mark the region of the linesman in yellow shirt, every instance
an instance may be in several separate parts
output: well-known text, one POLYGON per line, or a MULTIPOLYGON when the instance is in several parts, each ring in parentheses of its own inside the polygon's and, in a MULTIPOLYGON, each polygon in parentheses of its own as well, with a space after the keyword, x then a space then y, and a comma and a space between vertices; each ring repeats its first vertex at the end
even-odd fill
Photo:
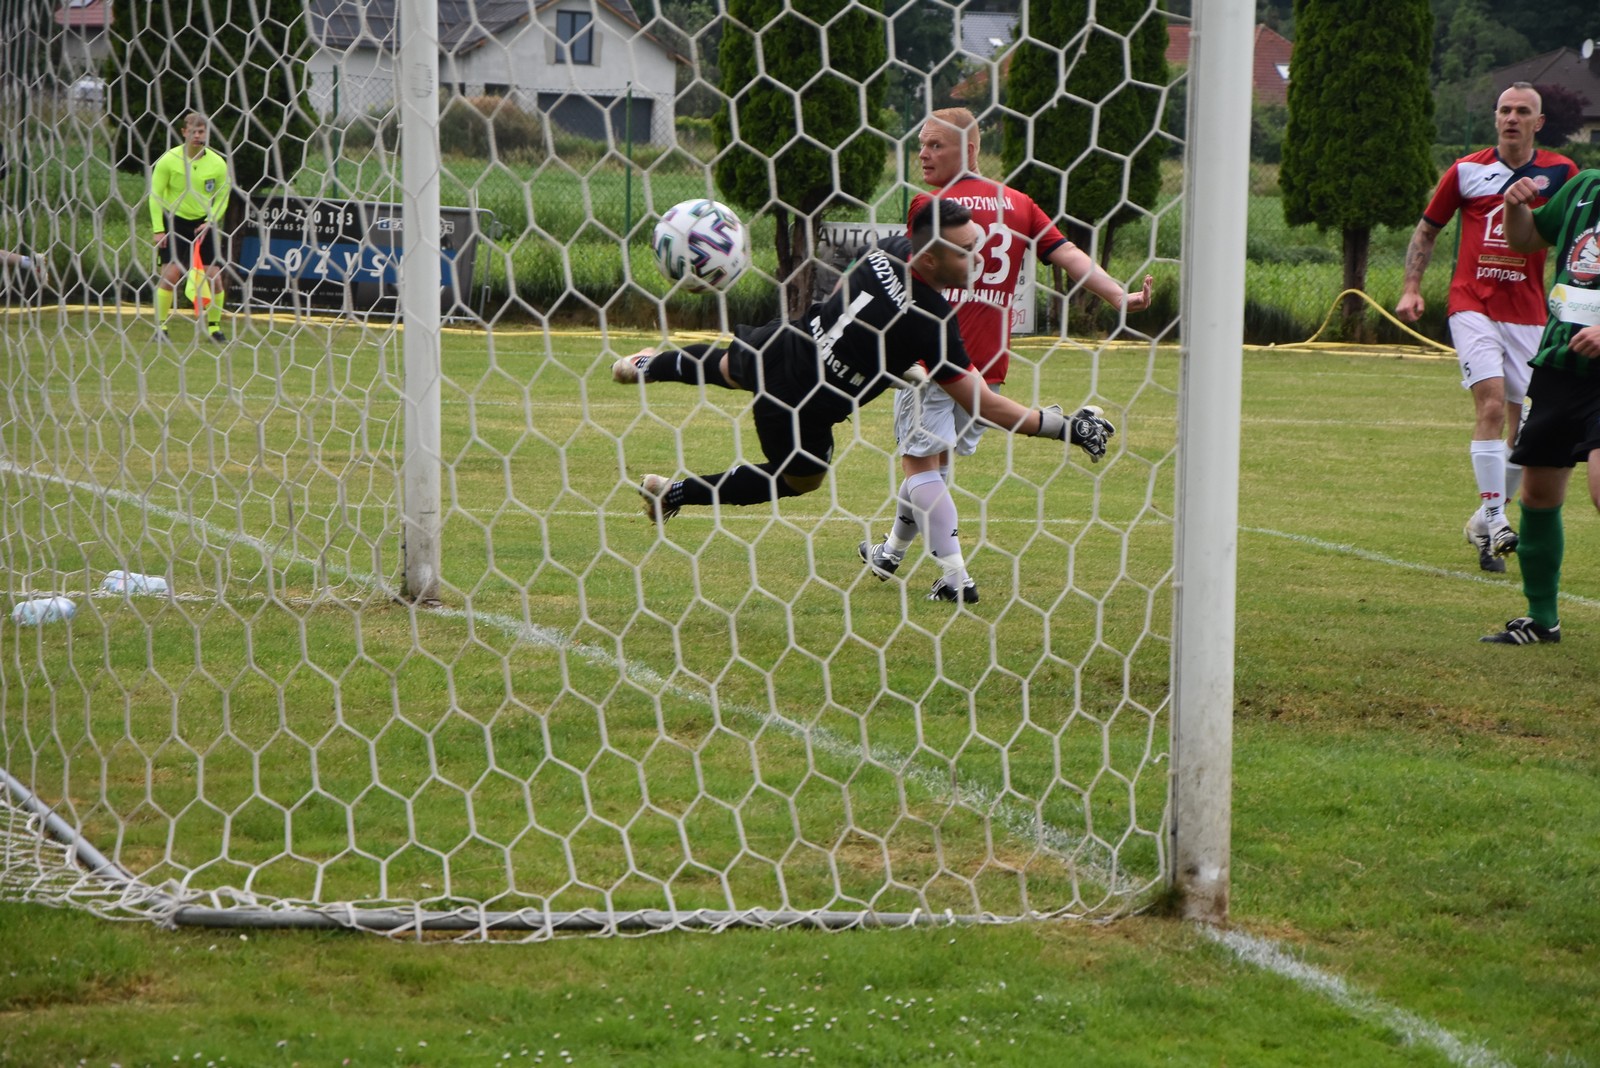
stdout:
POLYGON ((219 345, 227 340, 220 327, 224 296, 217 232, 227 210, 230 186, 225 157, 207 147, 208 123, 204 115, 193 111, 184 118, 183 143, 164 153, 156 162, 151 173, 150 213, 160 268, 155 293, 157 337, 167 338, 167 321, 173 309, 176 288, 193 266, 195 245, 199 247, 205 278, 192 299, 210 298, 205 310, 209 337, 219 345))

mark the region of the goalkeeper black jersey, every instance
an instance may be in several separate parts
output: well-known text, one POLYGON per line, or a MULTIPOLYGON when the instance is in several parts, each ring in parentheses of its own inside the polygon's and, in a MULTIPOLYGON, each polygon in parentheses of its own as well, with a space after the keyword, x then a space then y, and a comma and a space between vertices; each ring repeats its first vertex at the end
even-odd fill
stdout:
POLYGON ((953 308, 939 292, 912 273, 903 260, 877 248, 862 257, 827 299, 812 305, 798 321, 737 332, 739 343, 760 351, 761 381, 748 386, 813 418, 839 423, 880 394, 915 363, 924 361, 937 381, 952 381, 970 366, 953 308))

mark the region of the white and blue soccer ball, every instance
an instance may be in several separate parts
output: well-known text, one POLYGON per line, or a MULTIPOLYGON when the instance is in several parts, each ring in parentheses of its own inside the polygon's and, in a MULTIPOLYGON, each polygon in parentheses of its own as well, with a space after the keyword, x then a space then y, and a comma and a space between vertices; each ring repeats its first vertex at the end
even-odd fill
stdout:
POLYGON ((726 205, 710 199, 698 199, 681 202, 667 209, 653 231, 652 248, 662 274, 671 281, 697 292, 728 290, 750 265, 750 251, 748 231, 736 213, 726 205))

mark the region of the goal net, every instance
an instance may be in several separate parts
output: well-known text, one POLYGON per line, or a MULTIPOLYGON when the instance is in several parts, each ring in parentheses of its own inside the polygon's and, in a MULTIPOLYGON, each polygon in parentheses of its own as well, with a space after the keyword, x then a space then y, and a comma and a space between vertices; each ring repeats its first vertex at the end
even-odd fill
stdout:
POLYGON ((2 246, 30 258, 4 267, 0 516, 5 615, 0 620, 1 895, 171 923, 286 924, 513 937, 762 924, 858 925, 1114 916, 1150 906, 1173 884, 1171 770, 1182 369, 1183 68, 1159 61, 1171 28, 1190 21, 1153 1, 1090 4, 1068 33, 1028 6, 840 0, 698 4, 194 0, 184 5, 124 5, 101 27, 74 4, 19 4, 5 89, 2 246), (1028 182, 1045 213, 1125 288, 1155 276, 1152 307, 1124 313, 1050 265, 1031 259, 1004 394, 1026 405, 1101 406, 1118 429, 1100 464, 1057 442, 991 431, 949 474, 961 548, 981 601, 929 600, 942 568, 919 538, 887 582, 864 566, 858 547, 884 539, 902 479, 889 393, 836 426, 830 474, 815 493, 749 506, 688 507, 666 524, 641 513, 640 476, 716 471, 761 458, 748 392, 613 382, 612 361, 649 346, 706 342, 786 313, 785 290, 830 264, 838 234, 900 228, 923 181, 916 138, 929 107, 956 104, 979 116, 984 175, 1028 182), (199 305, 188 260, 162 296, 151 173, 195 112, 235 183, 199 305), (701 196, 735 204, 752 233, 753 266, 730 291, 700 295, 664 280, 649 249, 652 227, 671 204, 701 196), (775 102, 836 188, 804 202, 758 113, 775 102), (1044 105, 1011 73, 1026 53, 1056 72, 1044 105), (438 260, 439 296, 405 286, 414 253, 438 260), (440 240, 406 232, 414 201, 439 203, 440 240), (413 436, 424 401, 439 413, 435 444, 413 436), (741 184, 735 156, 768 177, 764 199, 741 184), (759 77, 730 89, 740 48, 750 49, 759 77), (780 53, 810 56, 808 80, 780 73, 780 53), (407 68, 419 34, 437 70, 407 68), (432 543, 431 583, 417 585, 418 551, 432 543), (419 497, 418 469, 436 477, 436 507, 419 497))

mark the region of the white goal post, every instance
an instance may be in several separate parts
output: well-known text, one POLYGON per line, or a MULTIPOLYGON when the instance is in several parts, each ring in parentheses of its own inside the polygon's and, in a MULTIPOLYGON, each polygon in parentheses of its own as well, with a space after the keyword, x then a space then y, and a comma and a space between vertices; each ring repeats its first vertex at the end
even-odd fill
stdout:
MULTIPOLYGON (((1124 78, 1162 102, 1142 142, 1169 146, 1158 203, 1128 201, 1132 150, 1091 143, 1080 157, 1122 161, 1118 237, 1090 218, 1087 250, 1126 288, 1154 274, 1159 300, 1104 327, 1081 283, 1057 294, 1046 266, 1035 269, 1042 308, 1062 308, 1060 329, 1016 338, 1004 394, 1026 405, 1101 406, 1118 429, 1102 463, 1058 443, 991 432, 947 476, 965 562, 983 597, 966 605, 928 599, 941 567, 919 540, 886 581, 861 565, 895 518, 900 480, 890 393, 836 426, 829 476, 816 492, 759 505, 688 508, 665 524, 640 514, 639 478, 719 470, 761 457, 748 393, 669 383, 614 383, 611 362, 644 347, 720 343, 755 310, 778 309, 772 199, 740 211, 756 238, 754 269, 728 294, 691 295, 662 281, 647 246, 655 217, 686 196, 723 198, 716 164, 750 144, 710 145, 694 117, 706 113, 730 0, 707 26, 676 26, 671 3, 562 0, 501 24, 489 10, 449 27, 429 0, 306 0, 307 25, 397 26, 394 36, 306 37, 305 52, 272 60, 289 83, 327 75, 393 90, 319 115, 291 191, 296 197, 402 203, 397 312, 360 318, 244 309, 247 272, 224 274, 226 341, 211 343, 179 283, 167 329, 157 332, 148 170, 118 167, 114 117, 73 95, 90 42, 55 20, 7 27, 26 59, 4 85, 1 248, 26 250, 47 272, 3 277, 0 443, 0 896, 167 924, 340 928, 477 939, 795 925, 833 929, 1113 917, 1158 907, 1217 923, 1228 911, 1237 507, 1252 3, 1193 0, 1191 16, 1135 0, 1136 25, 1186 26, 1190 60, 1157 84, 1124 78), (480 322, 448 326, 441 314, 441 210, 489 208, 505 231, 478 237, 497 296, 480 322), (457 98, 488 116, 480 139, 445 142, 457 98), (24 605, 61 596, 73 601, 65 618, 24 605), (670 98, 680 111, 675 140, 657 110, 670 98)), ((868 6, 887 34, 881 74, 910 77, 909 109, 951 89, 894 52, 894 10, 949 20, 947 67, 975 86, 985 175, 1000 179, 1006 129, 1024 129, 1033 163, 1033 122, 1000 91, 1005 52, 974 51, 966 3, 868 6)), ((923 115, 889 111, 866 135, 887 145, 878 188, 826 207, 826 219, 898 227, 923 180, 914 155, 923 115)), ((1076 96, 1073 69, 1099 34, 1131 55, 1132 28, 1089 21, 1066 42, 1030 38, 1029 0, 1017 3, 1015 34, 1060 54, 1064 99, 1098 120, 1109 99, 1076 96)), ((177 144, 182 114, 151 115, 156 154, 177 144)), ((1076 225, 1069 175, 1065 206, 1040 202, 1058 226, 1076 225)), ((187 110, 220 109, 195 76, 187 110)), ((116 93, 115 48, 97 69, 116 93)), ((220 126, 210 148, 234 153, 220 126)))

